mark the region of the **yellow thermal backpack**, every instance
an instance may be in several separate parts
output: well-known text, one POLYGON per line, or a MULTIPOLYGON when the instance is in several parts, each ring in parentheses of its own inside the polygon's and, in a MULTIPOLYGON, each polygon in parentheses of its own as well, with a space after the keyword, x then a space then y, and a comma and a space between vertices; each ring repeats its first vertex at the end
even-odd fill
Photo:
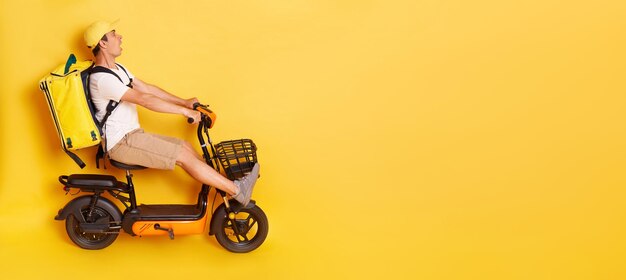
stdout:
MULTIPOLYGON (((113 74, 121 81, 120 77, 108 69, 99 66, 95 67, 93 61, 76 61, 76 57, 71 53, 66 63, 55 68, 51 73, 40 80, 39 85, 45 96, 60 139, 63 150, 82 168, 87 165, 72 151, 101 144, 102 126, 95 116, 96 111, 89 92, 89 75, 98 72, 105 72, 113 74)), ((110 101, 107 107, 105 116, 101 123, 105 123, 108 117, 117 106, 118 102, 110 101)), ((97 156, 96 162, 98 165, 98 156, 102 156, 102 148, 101 146, 97 156)))

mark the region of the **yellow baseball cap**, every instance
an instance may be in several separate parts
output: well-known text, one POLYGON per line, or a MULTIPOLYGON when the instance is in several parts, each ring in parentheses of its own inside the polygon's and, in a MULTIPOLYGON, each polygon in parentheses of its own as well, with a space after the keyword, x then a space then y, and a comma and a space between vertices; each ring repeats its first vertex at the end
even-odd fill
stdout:
POLYGON ((84 34, 84 38, 86 45, 90 48, 94 48, 105 34, 115 29, 119 20, 110 23, 105 21, 97 21, 91 24, 86 30, 84 34))

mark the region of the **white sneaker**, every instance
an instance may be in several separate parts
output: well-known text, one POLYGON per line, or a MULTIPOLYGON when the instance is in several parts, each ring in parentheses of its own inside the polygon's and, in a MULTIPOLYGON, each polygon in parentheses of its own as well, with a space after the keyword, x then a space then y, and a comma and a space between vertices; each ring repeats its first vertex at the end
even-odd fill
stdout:
POLYGON ((260 167, 258 163, 255 163, 254 167, 250 173, 243 177, 234 181, 234 184, 238 186, 239 190, 237 194, 232 197, 239 202, 244 206, 247 206, 251 198, 252 192, 255 184, 259 176, 259 171, 260 167))

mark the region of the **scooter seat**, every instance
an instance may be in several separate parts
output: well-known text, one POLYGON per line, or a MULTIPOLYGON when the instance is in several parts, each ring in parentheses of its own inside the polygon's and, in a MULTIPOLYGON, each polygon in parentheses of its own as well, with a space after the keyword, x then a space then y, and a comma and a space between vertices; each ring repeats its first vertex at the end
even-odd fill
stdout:
POLYGON ((112 188, 117 187, 118 183, 117 179, 113 176, 109 175, 89 174, 72 174, 67 179, 67 183, 72 186, 82 186, 99 187, 112 188))
POLYGON ((112 165, 117 168, 125 170, 138 170, 144 169, 148 168, 143 166, 137 165, 132 165, 119 162, 112 159, 109 160, 111 164, 112 165))

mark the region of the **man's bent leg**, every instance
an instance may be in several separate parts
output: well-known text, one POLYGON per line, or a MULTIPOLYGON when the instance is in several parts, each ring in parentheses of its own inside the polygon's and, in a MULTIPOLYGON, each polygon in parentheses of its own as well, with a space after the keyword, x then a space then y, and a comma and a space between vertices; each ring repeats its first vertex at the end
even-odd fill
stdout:
POLYGON ((198 154, 190 143, 186 141, 183 141, 183 148, 188 150, 190 152, 197 158, 202 161, 204 161, 203 157, 199 154, 198 154))
POLYGON ((144 132, 141 128, 129 133, 108 152, 111 159, 128 164, 145 166, 151 168, 173 170, 176 164, 176 161, 181 151, 185 149, 184 141, 177 139, 144 132))
POLYGON ((171 137, 157 134, 152 134, 156 137, 164 140, 170 142, 177 144, 181 144, 183 149, 186 149, 194 154, 198 159, 203 160, 203 157, 198 154, 193 147, 188 141, 178 139, 178 138, 171 137))
POLYGON ((195 151, 191 151, 188 149, 182 149, 175 163, 180 166, 195 179, 200 182, 217 188, 227 193, 232 196, 239 191, 238 187, 234 183, 223 176, 200 159, 195 151))

